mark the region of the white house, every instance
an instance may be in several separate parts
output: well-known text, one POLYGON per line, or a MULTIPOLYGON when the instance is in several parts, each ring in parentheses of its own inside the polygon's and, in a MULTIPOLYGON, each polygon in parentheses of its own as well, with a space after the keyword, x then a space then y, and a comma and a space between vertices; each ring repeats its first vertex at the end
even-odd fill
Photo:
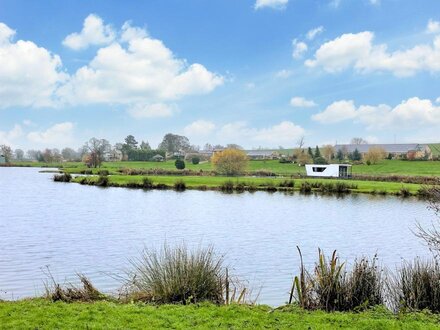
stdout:
POLYGON ((352 171, 351 165, 345 164, 329 164, 325 165, 311 164, 306 164, 306 170, 307 176, 318 177, 332 177, 347 178, 351 177, 352 171))

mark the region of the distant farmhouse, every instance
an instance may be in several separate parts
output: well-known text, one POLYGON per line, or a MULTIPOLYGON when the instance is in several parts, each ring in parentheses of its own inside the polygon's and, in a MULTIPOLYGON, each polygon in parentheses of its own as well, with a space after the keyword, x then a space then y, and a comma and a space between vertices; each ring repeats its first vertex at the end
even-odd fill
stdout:
POLYGON ((410 144, 339 144, 335 145, 335 150, 337 153, 340 149, 344 154, 353 153, 357 149, 360 154, 364 155, 372 148, 381 148, 389 155, 393 158, 420 159, 434 159, 440 156, 440 144, 419 144, 414 143, 410 144))

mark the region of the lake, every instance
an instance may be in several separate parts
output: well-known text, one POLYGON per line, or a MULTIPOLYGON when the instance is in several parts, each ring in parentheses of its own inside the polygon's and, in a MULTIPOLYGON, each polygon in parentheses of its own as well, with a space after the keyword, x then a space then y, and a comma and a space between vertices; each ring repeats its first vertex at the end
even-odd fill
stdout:
POLYGON ((149 191, 118 188, 104 188, 52 182, 53 174, 41 173, 36 168, 0 168, 0 299, 15 299, 42 294, 44 290, 45 270, 47 266, 58 281, 71 280, 77 272, 85 273, 100 290, 114 293, 120 285, 114 274, 123 274, 129 265, 128 260, 138 256, 143 247, 161 247, 165 241, 171 244, 185 242, 191 245, 214 245, 216 251, 223 253, 232 273, 247 280, 255 291, 262 290, 258 302, 273 305, 280 305, 287 301, 293 276, 298 273, 299 261, 296 245, 301 247, 307 265, 311 266, 316 259, 318 246, 329 255, 335 248, 343 260, 377 253, 381 264, 393 269, 400 264, 402 258, 411 259, 417 256, 428 256, 430 251, 412 234, 416 220, 428 225, 435 217, 432 211, 428 210, 426 202, 415 199, 361 195, 349 195, 345 197, 273 193, 260 192, 237 194, 225 194, 218 192, 187 191, 183 192, 153 190, 149 191))

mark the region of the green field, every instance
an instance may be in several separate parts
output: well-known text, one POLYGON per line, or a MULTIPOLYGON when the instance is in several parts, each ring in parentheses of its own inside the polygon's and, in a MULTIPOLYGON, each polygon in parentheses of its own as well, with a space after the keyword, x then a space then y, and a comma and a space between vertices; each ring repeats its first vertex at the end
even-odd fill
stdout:
POLYGON ((304 311, 294 307, 285 307, 273 309, 267 306, 249 306, 243 305, 217 306, 208 304, 188 305, 168 305, 156 306, 137 304, 120 304, 108 302, 84 303, 54 303, 41 299, 33 299, 14 302, 0 302, 0 329, 191 329, 337 329, 439 329, 439 316, 426 313, 412 313, 395 315, 383 308, 379 307, 371 311, 355 313, 327 313, 319 311, 311 312, 304 311))
MULTIPOLYGON (((378 175, 388 175, 392 174, 410 176, 440 176, 440 161, 413 161, 391 160, 382 160, 379 164, 373 165, 353 165, 353 174, 378 175)), ((305 174, 305 168, 294 164, 283 164, 276 160, 269 160, 265 161, 250 161, 248 168, 249 172, 264 170, 270 171, 282 175, 305 174)), ((152 169, 159 168, 169 170, 175 170, 174 161, 160 162, 130 162, 107 162, 103 164, 102 169, 107 169, 111 171, 115 171, 121 168, 152 169)), ((21 162, 16 164, 17 166, 50 167, 61 167, 65 169, 71 169, 72 172, 86 168, 83 163, 77 162, 57 163, 51 164, 31 162, 21 162)), ((186 169, 200 171, 198 170, 208 171, 213 169, 210 163, 206 162, 194 165, 190 162, 186 162, 186 169)))
MULTIPOLYGON (((172 187, 178 181, 183 181, 187 188, 199 189, 201 187, 205 186, 208 188, 218 188, 227 181, 231 181, 235 185, 242 183, 247 186, 252 185, 256 186, 263 191, 265 187, 277 186, 286 179, 278 178, 242 177, 229 178, 225 177, 199 176, 147 176, 152 180, 154 184, 164 184, 172 187)), ((396 182, 363 181, 359 180, 317 179, 306 178, 308 179, 294 179, 295 186, 293 190, 298 191, 302 182, 317 183, 315 182, 330 183, 342 182, 352 185, 357 185, 357 188, 352 190, 354 192, 364 193, 383 192, 389 194, 398 194, 402 188, 406 188, 411 194, 416 195, 421 186, 418 184, 404 184, 396 182)), ((128 186, 132 183, 141 184, 145 176, 135 175, 112 175, 108 177, 110 185, 123 187, 128 186)), ((88 179, 94 182, 98 180, 97 176, 93 176, 88 179)), ((77 177, 72 181, 77 182, 81 181, 81 177, 77 177)))

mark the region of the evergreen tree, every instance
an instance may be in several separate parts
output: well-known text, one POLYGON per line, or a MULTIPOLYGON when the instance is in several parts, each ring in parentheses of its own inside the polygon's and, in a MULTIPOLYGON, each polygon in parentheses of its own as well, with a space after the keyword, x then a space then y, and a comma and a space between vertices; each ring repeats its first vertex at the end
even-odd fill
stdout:
POLYGON ((337 157, 338 161, 343 161, 344 159, 344 155, 342 149, 339 149, 337 152, 336 159, 337 157))
POLYGON ((321 157, 321 155, 320 150, 318 146, 316 146, 314 156, 313 158, 315 159, 321 157))
POLYGON ((312 150, 310 146, 308 149, 308 153, 312 160, 313 158, 314 160, 314 155, 312 150))

